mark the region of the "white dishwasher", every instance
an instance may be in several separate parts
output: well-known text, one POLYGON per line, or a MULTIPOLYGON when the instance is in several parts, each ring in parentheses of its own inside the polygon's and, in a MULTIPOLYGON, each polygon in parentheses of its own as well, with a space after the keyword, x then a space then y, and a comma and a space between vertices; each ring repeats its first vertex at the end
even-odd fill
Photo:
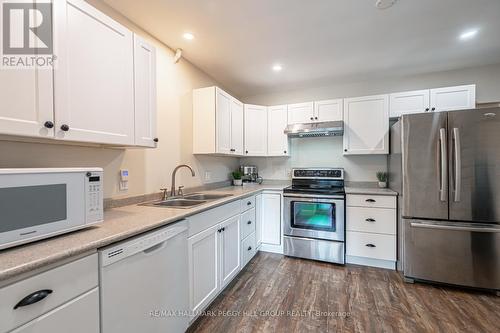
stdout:
POLYGON ((101 298, 101 333, 135 333, 140 332, 157 333, 172 333, 183 332, 187 329, 189 320, 188 313, 189 294, 188 285, 188 265, 187 222, 183 220, 169 226, 158 229, 111 246, 99 251, 101 298))

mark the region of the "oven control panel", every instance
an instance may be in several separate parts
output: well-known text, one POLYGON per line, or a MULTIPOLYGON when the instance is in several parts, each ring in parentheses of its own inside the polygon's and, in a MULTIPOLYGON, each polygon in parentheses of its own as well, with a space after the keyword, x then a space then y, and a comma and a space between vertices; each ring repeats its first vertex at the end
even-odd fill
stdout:
POLYGON ((333 179, 344 180, 344 170, 340 168, 306 168, 302 169, 292 169, 292 178, 295 179, 333 179))

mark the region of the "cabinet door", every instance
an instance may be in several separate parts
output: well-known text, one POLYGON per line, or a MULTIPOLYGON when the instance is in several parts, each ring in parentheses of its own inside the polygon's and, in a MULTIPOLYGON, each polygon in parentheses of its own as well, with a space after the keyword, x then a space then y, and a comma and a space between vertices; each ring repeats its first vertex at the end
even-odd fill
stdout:
POLYGON ((232 154, 239 155, 244 155, 244 116, 243 105, 244 104, 233 98, 231 102, 231 138, 232 154))
POLYGON ((134 145, 134 93, 133 70, 133 37, 130 31, 82 0, 62 0, 54 2, 55 16, 56 52, 58 56, 54 73, 55 97, 56 138, 61 139, 111 144, 134 145))
POLYGON ((263 218, 262 211, 263 208, 262 203, 262 194, 258 194, 257 196, 256 194, 256 231, 255 229, 256 237, 256 247, 259 248, 262 241, 262 216, 263 218))
POLYGON ((195 311, 202 310, 217 294, 219 290, 219 237, 219 225, 214 226, 191 237, 188 240, 189 272, 190 294, 190 310, 195 311))
POLYGON ((475 91, 477 86, 473 85, 465 85, 461 86, 449 87, 435 89, 431 89, 430 94, 431 111, 450 111, 467 109, 471 109, 475 108, 476 100, 475 91))
POLYGON ((343 139, 344 149, 344 155, 353 154, 388 154, 389 112, 389 95, 377 95, 373 96, 344 99, 344 117, 345 127, 343 139))
POLYGON ((219 228, 221 229, 220 236, 221 251, 220 252, 220 267, 221 271, 220 276, 220 280, 221 288, 223 288, 237 275, 240 270, 241 265, 240 258, 240 216, 238 215, 219 224, 219 228))
POLYGON ((288 110, 288 124, 309 123, 314 121, 313 102, 308 102, 306 103, 290 104, 287 106, 288 110))
POLYGON ((231 119, 232 97, 224 91, 216 87, 216 120, 217 124, 216 129, 216 145, 217 149, 216 152, 222 154, 230 154, 232 149, 231 142, 231 119))
POLYGON ((262 225, 262 231, 261 242, 264 243, 274 245, 281 245, 281 195, 277 193, 262 193, 262 217, 261 221, 262 225))
POLYGON ((152 147, 156 146, 155 140, 157 131, 156 125, 157 117, 156 92, 156 51, 154 47, 138 36, 134 34, 134 67, 135 121, 135 144, 141 146, 152 147))
POLYGON ((287 125, 287 105, 276 106, 268 107, 268 156, 289 156, 289 145, 288 136, 284 132, 287 125))
POLYGON ((343 121, 343 99, 335 99, 333 100, 327 100, 314 102, 314 120, 319 122, 334 121, 343 121))
POLYGON ((404 114, 410 114, 426 112, 430 111, 430 90, 419 90, 417 91, 413 91, 397 93, 390 94, 390 118, 396 118, 401 116, 404 114))
POLYGON ((53 105, 53 94, 52 73, 52 69, 38 69, 14 69, 0 70, 0 100, 2 104, 0 110, 0 134, 5 134, 38 137, 53 137, 55 129, 44 127, 45 122, 50 122, 47 126, 54 122, 53 105))
POLYGON ((84 333, 99 333, 99 296, 98 287, 88 292, 39 317, 16 329, 9 332, 14 333, 38 333, 61 332, 84 333))
POLYGON ((267 156, 267 109, 265 106, 249 105, 244 105, 244 118, 245 156, 267 156))

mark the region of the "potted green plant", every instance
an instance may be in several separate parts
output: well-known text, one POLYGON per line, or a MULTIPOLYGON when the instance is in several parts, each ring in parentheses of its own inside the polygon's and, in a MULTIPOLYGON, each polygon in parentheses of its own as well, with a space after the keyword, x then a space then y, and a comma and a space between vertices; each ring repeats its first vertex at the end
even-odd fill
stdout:
POLYGON ((376 173, 376 176, 378 180, 378 186, 381 188, 385 188, 387 187, 388 173, 383 171, 380 171, 376 173))
POLYGON ((235 186, 241 186, 242 184, 242 174, 240 170, 235 170, 237 171, 232 172, 233 184, 235 186))

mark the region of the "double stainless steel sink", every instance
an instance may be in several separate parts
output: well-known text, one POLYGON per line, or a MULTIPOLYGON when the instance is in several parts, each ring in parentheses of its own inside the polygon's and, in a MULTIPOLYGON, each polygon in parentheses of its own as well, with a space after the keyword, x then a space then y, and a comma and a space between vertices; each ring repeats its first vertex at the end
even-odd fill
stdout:
POLYGON ((209 201, 212 201, 227 197, 232 196, 232 194, 212 194, 196 193, 188 194, 184 196, 180 197, 174 197, 164 200, 147 203, 144 205, 161 207, 178 208, 189 208, 197 206, 205 203, 209 201))

